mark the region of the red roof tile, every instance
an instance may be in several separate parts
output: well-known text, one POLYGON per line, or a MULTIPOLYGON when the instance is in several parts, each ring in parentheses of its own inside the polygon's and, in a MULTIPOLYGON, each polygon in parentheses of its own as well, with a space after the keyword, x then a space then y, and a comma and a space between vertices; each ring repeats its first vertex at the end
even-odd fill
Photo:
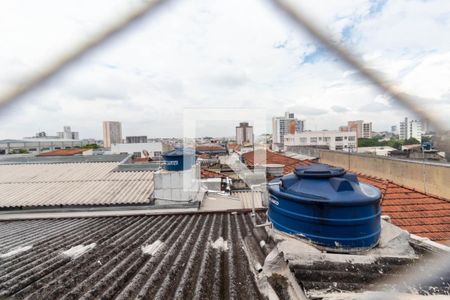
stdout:
MULTIPOLYGON (((441 243, 450 243, 450 200, 426 194, 395 183, 384 179, 371 177, 364 174, 358 174, 358 179, 362 182, 370 184, 380 189, 382 193, 382 213, 390 216, 392 223, 407 230, 411 233, 426 237, 441 243)), ((306 165, 312 163, 307 161, 302 161, 273 152, 267 151, 266 156, 266 163, 285 164, 284 173, 291 173, 296 165, 306 165)), ((243 154, 245 162, 249 165, 253 167, 253 152, 243 154)))
POLYGON ((74 156, 72 155, 82 154, 87 149, 58 149, 60 150, 55 150, 41 153, 36 156, 38 156, 42 157, 49 156, 74 156))
POLYGON ((212 171, 205 169, 201 169, 201 178, 220 178, 225 177, 225 175, 212 171))
POLYGON ((234 150, 235 151, 239 151, 241 146, 239 144, 235 144, 229 143, 231 144, 227 144, 228 149, 234 150))
POLYGON ((293 158, 287 157, 281 154, 266 150, 260 150, 256 150, 256 156, 254 151, 243 154, 244 161, 250 166, 254 166, 255 162, 255 156, 256 158, 256 164, 280 164, 284 165, 284 173, 289 173, 294 170, 296 166, 305 165, 310 165, 312 161, 303 161, 293 158), (265 151, 265 161, 263 155, 260 154, 265 151))

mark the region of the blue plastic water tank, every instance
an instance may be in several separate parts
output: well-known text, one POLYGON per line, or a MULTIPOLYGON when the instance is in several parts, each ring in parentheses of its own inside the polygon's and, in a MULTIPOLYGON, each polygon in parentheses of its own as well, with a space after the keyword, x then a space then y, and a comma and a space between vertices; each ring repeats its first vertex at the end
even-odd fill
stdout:
POLYGON ((380 202, 381 194, 378 189, 370 185, 358 182, 356 174, 348 173, 342 168, 334 168, 320 163, 305 167, 297 167, 293 173, 271 181, 280 185, 269 185, 270 196, 268 215, 270 220, 275 228, 281 231, 308 239, 313 243, 326 249, 338 252, 347 252, 358 251, 371 248, 377 245, 381 230, 381 213, 380 202))
POLYGON ((181 171, 190 169, 195 163, 195 150, 188 148, 176 148, 173 150, 162 154, 165 164, 165 169, 169 171, 181 171))

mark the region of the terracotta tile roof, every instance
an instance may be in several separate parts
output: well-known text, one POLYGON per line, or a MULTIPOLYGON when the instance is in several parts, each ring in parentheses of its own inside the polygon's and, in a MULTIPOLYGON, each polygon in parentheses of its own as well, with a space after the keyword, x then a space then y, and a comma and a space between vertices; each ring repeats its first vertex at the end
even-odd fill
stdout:
POLYGON ((87 150, 85 149, 57 149, 59 150, 55 150, 41 153, 36 156, 38 156, 42 157, 49 156, 71 156, 81 154, 85 151, 87 150))
MULTIPOLYGON (((445 244, 450 244, 450 200, 426 194, 384 179, 372 177, 364 174, 358 174, 358 179, 362 182, 370 184, 380 189, 382 193, 382 213, 390 216, 392 223, 414 234, 445 244)), ((277 153, 267 151, 266 155, 267 163, 285 164, 284 173, 291 173, 296 165, 300 165, 311 164, 309 162, 287 157, 277 153)), ((247 164, 253 166, 253 153, 247 153, 243 155, 247 164)))
POLYGON ((197 145, 196 147, 196 151, 224 151, 225 149, 224 147, 218 144, 207 144, 203 145, 197 145))
POLYGON ((235 151, 239 151, 241 146, 238 144, 227 144, 228 149, 234 150, 235 151))
POLYGON ((216 172, 205 169, 201 169, 201 178, 221 178, 226 177, 223 174, 217 173, 216 172))
MULTIPOLYGON (((309 165, 313 162, 305 160, 300 160, 293 158, 287 157, 281 154, 266 150, 256 150, 256 152, 266 151, 266 161, 263 161, 262 156, 258 156, 258 153, 256 153, 256 164, 284 164, 284 174, 289 173, 294 170, 296 166, 303 165, 309 165)), ((254 166, 255 162, 254 163, 255 156, 253 151, 243 154, 244 161, 250 166, 254 166)))
POLYGON ((366 175, 359 175, 360 181, 365 182, 380 187, 383 193, 382 204, 382 208, 383 214, 389 215, 393 223, 412 233, 420 236, 427 237, 438 242, 445 242, 450 240, 450 200, 445 199, 429 195, 397 184, 390 181, 378 179, 373 179, 366 175))

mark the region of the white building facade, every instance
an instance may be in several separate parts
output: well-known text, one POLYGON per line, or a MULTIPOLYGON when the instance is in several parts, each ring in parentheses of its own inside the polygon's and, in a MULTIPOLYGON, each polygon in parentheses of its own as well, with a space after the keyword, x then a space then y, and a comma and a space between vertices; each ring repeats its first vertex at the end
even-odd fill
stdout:
POLYGON ((404 140, 408 139, 409 135, 408 133, 409 129, 408 122, 408 118, 405 117, 404 121, 400 122, 399 125, 399 138, 400 140, 404 140))
POLYGON ((80 133, 71 131, 71 127, 69 126, 64 126, 62 132, 57 132, 57 134, 58 138, 68 140, 79 140, 79 134, 80 133))
POLYGON ((304 121, 299 119, 295 118, 294 113, 286 112, 283 117, 276 117, 272 118, 272 149, 276 151, 283 149, 285 135, 299 133, 304 131, 304 121))
POLYGON ((422 138, 422 136, 425 132, 424 131, 424 126, 422 121, 418 120, 414 120, 408 121, 408 118, 405 117, 404 121, 400 122, 399 131, 399 139, 402 140, 406 140, 412 138, 413 138, 421 142, 422 138))
POLYGON ((422 126, 422 122, 418 120, 411 120, 411 122, 409 124, 409 138, 413 138, 421 142, 422 138, 423 131, 422 126))
POLYGON ((151 142, 149 143, 138 143, 116 144, 111 144, 111 154, 121 154, 125 153, 129 154, 133 154, 138 157, 147 157, 145 156, 154 157, 160 157, 163 151, 163 147, 161 142, 151 142))
POLYGON ((285 136, 284 141, 285 150, 288 151, 293 150, 294 147, 299 146, 326 146, 330 150, 357 152, 357 133, 353 131, 348 132, 334 131, 307 131, 299 133, 293 134, 289 134, 285 136))

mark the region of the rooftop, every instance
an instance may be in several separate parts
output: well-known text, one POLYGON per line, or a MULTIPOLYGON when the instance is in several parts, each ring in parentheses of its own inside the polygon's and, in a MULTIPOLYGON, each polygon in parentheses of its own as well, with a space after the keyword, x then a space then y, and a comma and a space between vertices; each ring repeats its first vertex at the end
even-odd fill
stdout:
MULTIPOLYGON (((441 243, 450 245, 450 200, 426 194, 381 178, 376 178, 363 174, 358 174, 358 178, 361 182, 365 182, 375 186, 382 191, 382 213, 390 216, 393 223, 407 230, 411 233, 419 235, 441 243)), ((310 161, 300 160, 291 157, 287 157, 278 153, 267 151, 266 154, 267 163, 285 164, 284 173, 286 174, 292 172, 296 166, 310 164, 310 161)), ((245 161, 251 166, 254 164, 252 151, 243 155, 245 161)))
POLYGON ((18 155, 0 155, 0 164, 28 164, 32 163, 39 164, 62 163, 67 163, 98 162, 121 162, 129 156, 128 154, 112 154, 110 155, 90 155, 82 156, 84 155, 68 156, 57 156, 43 157, 27 155, 28 156, 18 155))
POLYGON ((309 160, 301 160, 294 158, 285 156, 268 150, 258 150, 254 151, 243 154, 244 161, 250 166, 254 166, 256 164, 280 164, 284 165, 284 170, 283 168, 285 174, 292 172, 296 166, 303 165, 310 165, 312 162, 309 160), (265 161, 264 159, 264 155, 257 155, 261 154, 265 151, 265 161), (256 157, 256 162, 254 161, 256 157), (257 153, 254 155, 256 151, 257 153))
POLYGON ((62 149, 45 152, 43 152, 37 155, 38 157, 55 156, 70 156, 82 154, 87 149, 78 149, 74 148, 76 149, 62 149))
POLYGON ((54 163, 8 164, 0 165, 0 208, 48 207, 55 206, 104 205, 126 204, 130 205, 141 204, 148 204, 150 196, 153 192, 154 187, 152 171, 139 171, 113 172, 119 164, 118 162, 95 162, 73 163, 67 163, 54 163))
MULTIPOLYGON (((412 249, 404 232, 397 228, 393 235, 390 230, 382 240, 383 250, 374 249, 369 253, 353 255, 324 253, 306 243, 263 228, 255 228, 248 210, 236 209, 228 212, 169 213, 158 215, 147 215, 45 219, 0 222, 0 296, 35 299, 111 299, 149 298, 158 299, 221 299, 225 298, 248 299, 302 299, 302 288, 311 296, 337 294, 347 291, 356 292, 385 289, 384 279, 403 290, 401 276, 426 258, 412 249)), ((419 289, 406 292, 426 291, 432 294, 448 293, 449 272, 424 284, 419 289)), ((264 216, 258 212, 256 222, 263 222, 264 216)), ((385 226, 396 227, 385 222, 385 226)))
MULTIPOLYGON (((160 299, 176 298, 181 299, 210 299, 227 298, 250 299, 264 299, 256 281, 255 271, 249 263, 246 252, 242 246, 243 238, 252 239, 256 244, 257 237, 253 234, 250 216, 245 213, 210 213, 205 214, 88 218, 33 220, 8 222, 0 222, 0 295, 19 298, 55 299, 84 297, 91 299, 105 298, 128 299, 138 297, 160 299)), ((263 252, 259 249, 261 257, 263 252)))

